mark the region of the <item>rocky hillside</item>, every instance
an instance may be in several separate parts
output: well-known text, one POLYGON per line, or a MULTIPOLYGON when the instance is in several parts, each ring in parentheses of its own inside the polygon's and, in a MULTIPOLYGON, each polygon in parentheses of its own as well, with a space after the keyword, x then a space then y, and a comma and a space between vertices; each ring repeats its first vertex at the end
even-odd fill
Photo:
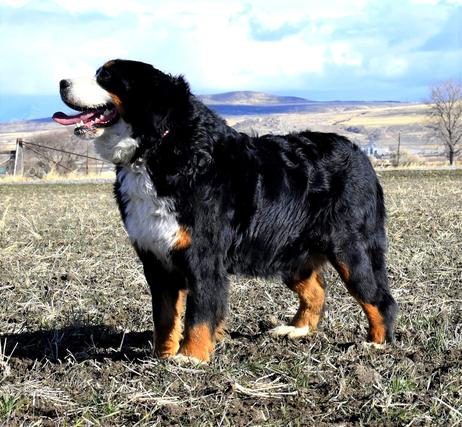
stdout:
POLYGON ((278 96, 260 92, 252 91, 234 91, 232 92, 198 96, 205 103, 209 105, 216 105, 220 104, 233 105, 276 105, 299 104, 313 102, 303 98, 291 96, 278 96))

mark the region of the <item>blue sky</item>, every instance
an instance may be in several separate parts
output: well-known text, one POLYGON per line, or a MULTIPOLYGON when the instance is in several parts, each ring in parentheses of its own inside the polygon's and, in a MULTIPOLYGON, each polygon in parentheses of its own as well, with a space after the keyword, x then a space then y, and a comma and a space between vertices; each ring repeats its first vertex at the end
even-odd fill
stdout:
POLYGON ((13 116, 22 114, 37 117, 49 116, 38 104, 27 112, 21 103, 40 98, 45 109, 57 103, 58 80, 65 77, 92 75, 97 67, 110 58, 129 58, 149 62, 164 71, 185 75, 196 93, 210 93, 235 90, 256 90, 279 94, 296 95, 318 100, 332 100, 336 99, 420 101, 428 95, 428 86, 436 81, 462 77, 462 0, 227 0, 160 0, 156 1, 132 0, 0 0, 0 120, 11 117, 8 108, 18 110, 13 116))

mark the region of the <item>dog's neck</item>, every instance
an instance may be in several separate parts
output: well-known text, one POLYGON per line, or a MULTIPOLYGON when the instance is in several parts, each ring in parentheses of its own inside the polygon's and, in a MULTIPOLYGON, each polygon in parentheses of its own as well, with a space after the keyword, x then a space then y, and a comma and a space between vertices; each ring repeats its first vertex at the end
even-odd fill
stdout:
MULTIPOLYGON (((101 135, 94 140, 94 145, 97 152, 101 157, 117 166, 121 166, 130 168, 135 172, 139 169, 140 165, 145 163, 143 156, 145 149, 143 145, 141 137, 134 137, 132 126, 123 120, 120 120, 118 123, 111 127, 103 130, 101 135)), ((170 133, 170 129, 165 129, 160 136, 160 140, 164 141, 170 133)))

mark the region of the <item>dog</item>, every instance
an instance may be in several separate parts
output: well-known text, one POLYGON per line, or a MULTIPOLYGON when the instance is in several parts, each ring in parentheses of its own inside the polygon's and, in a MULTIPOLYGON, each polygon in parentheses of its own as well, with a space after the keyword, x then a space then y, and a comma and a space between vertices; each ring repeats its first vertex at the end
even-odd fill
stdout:
POLYGON ((59 87, 62 100, 79 114, 54 113, 53 120, 64 125, 76 125, 74 133, 83 138, 94 139, 97 152, 116 166, 115 195, 128 236, 142 264, 152 296, 155 350, 157 357, 199 362, 209 361, 217 342, 222 336, 228 305, 228 274, 241 274, 262 277, 279 277, 299 297, 299 308, 289 325, 281 325, 270 331, 275 335, 297 338, 307 336, 316 330, 325 305, 325 288, 321 268, 328 261, 336 269, 347 288, 363 309, 369 323, 368 340, 378 344, 394 341, 394 322, 399 309, 389 290, 385 257, 387 243, 384 225, 386 215, 382 188, 368 158, 355 144, 337 134, 306 131, 284 135, 249 136, 236 131, 192 94, 184 77, 167 74, 146 63, 119 59, 109 61, 97 70, 95 80, 62 80, 59 87), (181 327, 184 310, 184 335, 181 327))

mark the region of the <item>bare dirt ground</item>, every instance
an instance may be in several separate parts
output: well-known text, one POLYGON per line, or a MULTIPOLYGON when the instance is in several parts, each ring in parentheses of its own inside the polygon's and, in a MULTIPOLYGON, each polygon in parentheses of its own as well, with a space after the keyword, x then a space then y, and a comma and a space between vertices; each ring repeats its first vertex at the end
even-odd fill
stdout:
POLYGON ((210 365, 198 368, 180 367, 151 357, 152 339, 150 296, 139 265, 122 228, 109 185, 82 185, 0 186, 0 403, 0 422, 4 425, 239 425, 320 425, 429 425, 454 426, 462 424, 462 171, 426 172, 382 172, 389 216, 388 227, 390 246, 388 257, 391 286, 401 309, 396 344, 380 349, 363 345, 367 325, 362 312, 330 269, 325 273, 329 288, 328 307, 319 332, 295 342, 271 337, 266 333, 274 324, 287 321, 297 308, 295 296, 278 282, 233 277, 228 330, 210 365))

